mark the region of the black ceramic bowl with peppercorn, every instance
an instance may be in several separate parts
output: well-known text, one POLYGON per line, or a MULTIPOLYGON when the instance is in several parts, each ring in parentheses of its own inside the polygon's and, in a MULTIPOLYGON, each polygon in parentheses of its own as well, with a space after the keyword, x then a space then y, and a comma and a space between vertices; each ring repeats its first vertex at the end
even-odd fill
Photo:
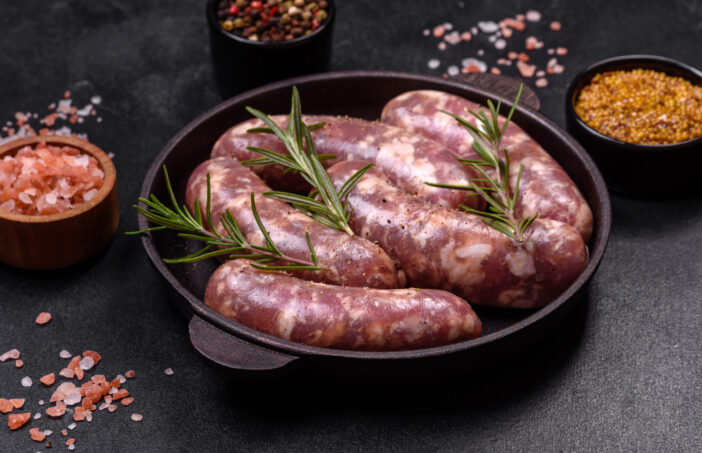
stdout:
POLYGON ((332 31, 335 14, 334 0, 208 0, 206 13, 210 37, 212 59, 219 92, 225 98, 246 90, 274 81, 300 75, 327 71, 331 58, 332 31))
POLYGON ((603 174, 610 189, 620 194, 651 197, 702 193, 702 186, 698 181, 698 173, 702 163, 702 85, 702 72, 684 63, 664 57, 645 55, 629 55, 611 58, 592 64, 573 79, 566 93, 566 118, 568 130, 592 156, 603 174))

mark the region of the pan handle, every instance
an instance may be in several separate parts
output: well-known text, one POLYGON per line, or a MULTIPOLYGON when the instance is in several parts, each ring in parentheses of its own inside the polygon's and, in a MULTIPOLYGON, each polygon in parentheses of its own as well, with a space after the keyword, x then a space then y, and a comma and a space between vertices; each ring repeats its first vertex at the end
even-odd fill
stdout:
MULTIPOLYGON (((486 73, 462 73, 448 78, 451 80, 480 88, 491 92, 496 93, 505 98, 506 101, 511 103, 515 98, 519 88, 521 81, 511 77, 486 73)), ((536 111, 540 110, 540 99, 534 90, 525 84, 520 98, 519 105, 526 106, 536 111)))
POLYGON ((287 366, 299 358, 285 354, 247 342, 223 331, 202 319, 198 315, 193 315, 189 323, 190 340, 195 349, 207 359, 215 364, 235 371, 258 372, 277 370, 287 366))

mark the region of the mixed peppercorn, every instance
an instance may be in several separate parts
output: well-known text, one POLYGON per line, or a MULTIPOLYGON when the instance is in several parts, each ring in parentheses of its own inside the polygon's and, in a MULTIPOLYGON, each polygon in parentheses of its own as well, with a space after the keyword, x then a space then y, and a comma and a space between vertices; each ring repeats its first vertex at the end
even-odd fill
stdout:
POLYGON ((608 136, 629 143, 655 145, 676 143, 702 136, 702 87, 694 85, 684 79, 648 69, 637 69, 629 71, 614 71, 596 75, 580 93, 574 107, 579 117, 592 128, 608 136))
POLYGON ((328 17, 328 1, 294 0, 269 0, 265 2, 258 0, 223 0, 218 3, 217 12, 217 19, 223 30, 254 41, 269 42, 288 41, 310 33, 320 27, 328 17))

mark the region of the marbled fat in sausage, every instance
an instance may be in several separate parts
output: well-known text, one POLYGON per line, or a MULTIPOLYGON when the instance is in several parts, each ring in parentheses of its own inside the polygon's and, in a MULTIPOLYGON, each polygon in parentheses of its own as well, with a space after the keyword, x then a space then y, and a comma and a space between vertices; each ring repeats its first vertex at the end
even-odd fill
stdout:
MULTIPOLYGON (((397 261, 404 272, 410 285, 425 288, 438 288, 450 291, 477 305, 528 308, 546 305, 564 291, 582 271, 588 260, 587 248, 580 233, 570 225, 550 219, 537 219, 526 229, 524 242, 518 242, 484 224, 479 216, 426 203, 391 186, 379 170, 372 168, 351 191, 347 199, 352 209, 350 225, 357 234, 377 243, 397 261)), ((337 189, 347 177, 364 164, 358 161, 348 161, 334 165, 327 171, 337 189)))
POLYGON ((296 271, 295 275, 312 280, 341 285, 381 288, 396 288, 404 285, 404 277, 399 277, 392 259, 377 245, 357 236, 352 236, 321 224, 296 210, 286 203, 261 195, 271 190, 260 178, 233 158, 219 158, 209 160, 199 165, 191 175, 187 185, 186 198, 189 208, 194 209, 195 199, 199 200, 202 211, 206 208, 207 194, 206 174, 210 174, 211 188, 211 211, 216 230, 221 234, 226 233, 219 219, 226 210, 230 210, 246 239, 253 245, 264 246, 265 242, 251 210, 250 195, 253 191, 258 213, 271 238, 281 251, 292 258, 310 260, 310 256, 304 233, 309 233, 311 241, 320 261, 329 270, 319 271, 296 271))
MULTIPOLYGON (((511 186, 515 186, 520 164, 524 167, 515 214, 520 218, 526 218, 538 212, 540 218, 558 220, 573 226, 580 232, 586 241, 591 237, 593 225, 593 216, 588 204, 571 179, 557 162, 535 141, 518 126, 511 121, 503 137, 502 146, 508 149, 511 163, 510 172, 511 186)), ((387 103, 383 110, 382 121, 425 136, 440 143, 460 158, 479 159, 472 147, 472 137, 456 120, 440 110, 444 110, 461 116, 477 126, 478 119, 468 113, 468 110, 478 111, 481 106, 458 96, 443 92, 430 90, 419 90, 401 94, 387 103)), ((502 125, 505 117, 501 117, 502 125)))
MULTIPOLYGON (((427 201, 455 209, 461 203, 474 207, 478 207, 479 198, 467 196, 467 192, 426 186, 425 182, 436 182, 461 186, 470 184, 469 172, 441 145, 418 135, 411 134, 395 127, 365 120, 353 118, 317 115, 304 115, 303 120, 308 124, 324 122, 325 126, 311 133, 318 153, 333 154, 336 158, 323 163, 327 167, 344 160, 360 160, 371 162, 385 173, 396 186, 427 201)), ((246 133, 248 129, 264 126, 259 120, 254 119, 236 125, 223 134, 213 147, 212 157, 229 156, 242 160, 254 159, 262 156, 248 150, 246 146, 256 146, 284 154, 288 153, 277 137, 271 134, 260 134, 246 133)), ((299 190, 301 181, 299 177, 282 176, 283 168, 277 164, 264 167, 254 167, 255 171, 269 184, 289 190, 299 190)), ((271 118, 282 127, 287 127, 287 115, 276 115, 271 118)))
POLYGON ((414 288, 390 290, 342 287, 304 281, 281 272, 261 272, 252 268, 247 260, 232 260, 219 267, 211 277, 206 288, 205 303, 220 313, 244 325, 264 333, 294 342, 321 347, 360 350, 397 350, 426 348, 478 337, 481 332, 481 323, 467 302, 446 291, 414 288))

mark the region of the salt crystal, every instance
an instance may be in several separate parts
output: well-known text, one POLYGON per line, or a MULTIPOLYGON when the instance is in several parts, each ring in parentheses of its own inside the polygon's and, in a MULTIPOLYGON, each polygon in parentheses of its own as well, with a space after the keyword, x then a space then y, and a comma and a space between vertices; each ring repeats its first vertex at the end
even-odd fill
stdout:
POLYGON ((99 411, 101 411, 107 408, 109 408, 108 407, 110 403, 106 402, 103 402, 98 408, 99 411))
MULTIPOLYGON (((60 358, 66 359, 72 357, 72 354, 68 351, 64 349, 65 350, 61 350, 59 354, 60 358)), ((61 183, 68 185, 63 178, 59 180, 59 185, 63 184, 61 183)))
POLYGON ((540 88, 545 87, 548 85, 548 80, 544 78, 540 78, 535 81, 535 86, 540 88))
POLYGON ((45 198, 46 202, 49 204, 55 204, 57 200, 57 195, 58 195, 54 189, 53 191, 47 194, 45 198))
POLYGON ((459 32, 458 31, 454 31, 450 33, 445 35, 444 38, 445 41, 452 45, 455 45, 461 42, 461 37, 459 32))
POLYGON ((77 426, 76 423, 72 423, 67 426, 68 429, 72 430, 77 426))
POLYGON ((83 154, 75 159, 73 165, 76 166, 80 166, 85 168, 89 165, 90 161, 90 159, 88 155, 83 154))
POLYGON ((63 368, 59 373, 61 376, 66 378, 71 379, 75 377, 75 373, 74 371, 67 368, 63 368))
POLYGON ((73 451, 71 450, 75 450, 75 444, 72 444, 68 446, 67 449, 73 451))
POLYGON ((497 32, 499 28, 498 24, 492 21, 482 21, 478 22, 478 27, 482 32, 487 33, 492 33, 497 32))
POLYGON ((10 199, 1 204, 0 205, 0 209, 8 211, 13 211, 15 207, 15 201, 12 199, 10 199))
POLYGON ((143 417, 141 414, 134 413, 131 415, 131 419, 134 421, 138 421, 136 422, 142 421, 143 417))
POLYGON ((445 33, 445 29, 444 25, 439 25, 433 28, 433 36, 437 38, 441 38, 444 34, 445 33))
POLYGON ((32 204, 32 200, 33 201, 29 195, 24 192, 23 192, 19 194, 18 199, 22 202, 26 204, 32 204))
POLYGON ((536 77, 543 77, 545 75, 545 71, 543 70, 538 70, 535 74, 536 77))
POLYGON ((518 61, 517 63, 517 67, 521 75, 526 78, 532 77, 536 69, 536 66, 528 64, 523 61, 518 61))
POLYGON ((532 22, 536 22, 540 21, 541 17, 541 13, 535 10, 531 10, 526 12, 525 19, 528 21, 532 22))
POLYGON ((432 32, 428 29, 424 29, 423 31, 423 35, 425 36, 429 36, 431 33, 432 32))
POLYGON ((80 109, 76 111, 76 114, 81 117, 90 115, 91 112, 93 107, 91 104, 87 104, 87 105, 80 109))
POLYGON ((479 72, 484 72, 488 69, 486 63, 480 60, 473 58, 466 58, 461 61, 462 67, 467 68, 473 66, 479 69, 481 71, 479 72))
POLYGON ((114 159, 115 156, 114 153, 110 152, 109 151, 108 156, 110 159, 114 159))
POLYGON ((41 418, 41 414, 42 413, 38 412, 34 415, 33 419, 36 419, 34 420, 41 418))
POLYGON ((116 376, 116 380, 117 378, 121 384, 123 384, 127 381, 126 380, 125 376, 119 374, 116 376))
POLYGON ((66 395, 64 402, 68 405, 74 405, 80 402, 81 400, 81 394, 77 390, 66 395))
POLYGON ((552 69, 555 74, 559 74, 563 72, 564 70, 564 66, 559 64, 555 64, 552 69))
POLYGON ((448 22, 447 22, 443 24, 443 25, 447 31, 449 31, 453 29, 453 24, 448 22))
POLYGON ((87 411, 83 414, 85 415, 85 419, 89 422, 92 422, 92 413, 91 411, 87 411))
POLYGON ((102 121, 102 117, 98 117, 96 121, 99 123, 103 122, 102 121))
POLYGON ((118 390, 117 388, 113 387, 111 387, 109 391, 109 394, 113 394, 117 392, 118 390))
MULTIPOLYGON (((174 374, 174 370, 172 368, 168 368, 164 370, 164 373, 169 376, 172 376, 174 374)), ((457 70, 458 70, 457 66, 456 69, 457 70)), ((451 69, 450 67, 449 70, 451 69)))
MULTIPOLYGON (((86 371, 91 369, 94 365, 94 359, 88 356, 80 360, 79 365, 81 369, 86 371)), ((87 195, 87 191, 84 197, 88 202, 89 198, 85 198, 87 195)), ((92 189, 93 190, 97 191, 98 190, 92 189)), ((92 198, 93 194, 90 198, 92 198)))
POLYGON ((463 41, 465 42, 469 42, 472 38, 470 31, 464 31, 460 36, 463 41))
POLYGON ((69 99, 66 99, 59 101, 57 111, 61 113, 66 114, 70 113, 72 101, 69 99))
POLYGON ((458 67, 454 65, 447 67, 447 72, 450 76, 454 76, 459 74, 460 71, 458 67))
POLYGON ((560 47, 556 48, 556 53, 559 55, 565 55, 568 53, 568 49, 564 47, 560 47))
POLYGON ((45 436, 51 436, 49 435, 53 434, 53 431, 52 430, 44 430, 43 433, 45 436))
POLYGON ((56 391, 62 393, 66 395, 73 392, 77 390, 75 384, 72 384, 74 383, 68 381, 64 381, 57 387, 56 391))
POLYGON ((547 51, 547 52, 549 55, 553 55, 555 51, 553 48, 549 48, 547 51))
POLYGON ((556 65, 557 64, 557 60, 554 56, 553 58, 549 59, 547 63, 547 67, 552 67, 556 65))
POLYGON ((550 26, 551 30, 556 31, 557 31, 561 30, 562 26, 560 22, 556 21, 552 21, 550 24, 550 26))
POLYGON ((498 39, 495 43, 495 47, 498 49, 504 49, 506 46, 506 41, 503 39, 498 39))
POLYGON ((43 400, 39 400, 38 403, 38 405, 43 406, 45 403, 45 401, 43 400))
POLYGON ((21 385, 24 387, 31 387, 33 382, 31 378, 27 376, 25 376, 21 381, 21 385))
POLYGON ((473 36, 474 35, 478 34, 479 31, 477 27, 476 26, 472 26, 474 27, 471 27, 470 32, 471 32, 473 36))
POLYGON ((110 404, 108 407, 109 412, 113 412, 119 407, 115 404, 110 404))
POLYGON ((496 35, 493 35, 489 36, 488 40, 490 43, 494 43, 497 39, 497 36, 496 35))
POLYGON ((101 104, 102 100, 101 96, 97 95, 94 96, 90 98, 91 103, 97 105, 101 104))
POLYGON ((484 51, 483 49, 479 49, 477 53, 479 57, 480 56, 483 56, 485 52, 484 51))
MULTIPOLYGON (((436 69, 438 68, 440 64, 440 60, 436 59, 430 59, 427 64, 430 69, 436 69)), ((1 208, 1 204, 0 206, 1 208)))
POLYGON ((446 42, 442 41, 437 46, 438 49, 442 51, 446 49, 447 47, 446 42))

